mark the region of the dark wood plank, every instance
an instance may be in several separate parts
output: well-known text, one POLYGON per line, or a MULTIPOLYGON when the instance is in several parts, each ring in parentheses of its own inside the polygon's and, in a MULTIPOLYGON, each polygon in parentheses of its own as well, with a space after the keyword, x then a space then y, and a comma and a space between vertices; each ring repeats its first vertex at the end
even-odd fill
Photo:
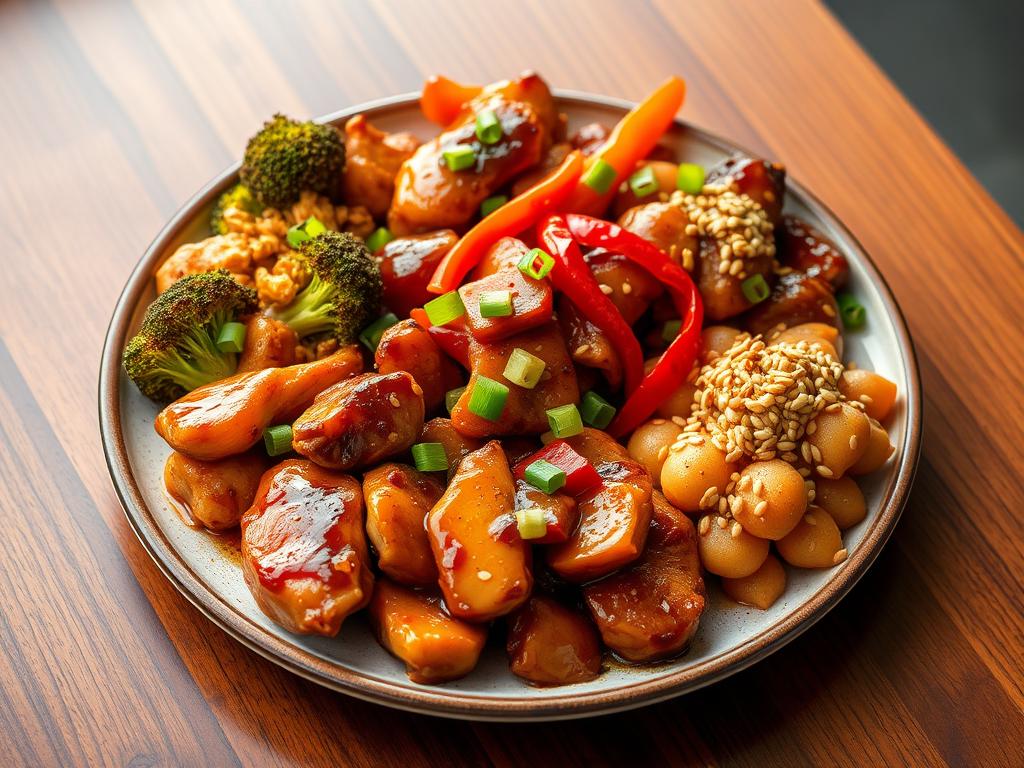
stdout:
POLYGON ((1024 414, 995 395, 1019 390, 1023 237, 838 24, 814 2, 701 2, 418 3, 407 0, 328 3, 72 1, 0 4, 0 97, 5 105, 0 144, 7 167, 0 179, 0 283, 6 303, 0 321, 0 504, 8 529, 0 580, 0 749, 16 764, 476 765, 669 763, 710 765, 829 764, 1024 764, 1024 604, 1024 542, 1017 517, 1024 490, 1024 466, 1017 445, 1024 414), (215 629, 162 578, 124 522, 98 449, 93 384, 109 310, 138 254, 180 202, 236 156, 253 127, 275 110, 311 116, 370 98, 415 89, 430 71, 484 82, 535 67, 557 86, 637 98, 671 71, 689 80, 685 117, 780 159, 844 219, 878 261, 908 316, 921 359, 926 395, 924 458, 913 498, 887 552, 847 600, 815 628, 766 662, 706 691, 642 711, 574 723, 502 726, 447 722, 389 711, 323 690, 276 668, 215 629))

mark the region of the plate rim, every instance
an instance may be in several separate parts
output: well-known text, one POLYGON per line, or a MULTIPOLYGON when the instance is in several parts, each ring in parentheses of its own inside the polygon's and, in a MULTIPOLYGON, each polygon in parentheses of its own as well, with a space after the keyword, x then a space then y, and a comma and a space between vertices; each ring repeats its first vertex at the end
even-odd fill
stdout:
MULTIPOLYGON (((922 389, 916 352, 903 312, 887 282, 865 248, 831 209, 794 179, 787 178, 787 185, 816 216, 829 221, 853 244, 892 321, 909 385, 905 396, 907 425, 896 472, 885 491, 882 508, 856 551, 830 579, 801 606, 735 649, 715 656, 698 665, 605 691, 573 692, 534 699, 530 690, 524 696, 488 697, 437 687, 408 688, 392 682, 349 670, 277 638, 234 609, 199 579, 159 528, 132 473, 122 428, 120 409, 120 355, 136 305, 150 284, 157 258, 194 217, 195 210, 207 204, 236 178, 241 162, 234 163, 203 186, 180 207, 144 251, 120 293, 104 338, 98 382, 98 416, 104 455, 112 485, 134 533, 165 577, 206 617, 246 647, 296 675, 363 700, 412 712, 452 718, 497 721, 530 721, 568 719, 618 712, 663 701, 702 688, 751 666, 787 644, 815 624, 847 594, 877 558, 894 529, 907 500, 920 457, 922 389)), ((315 118, 319 122, 334 123, 360 113, 382 114, 407 108, 420 98, 416 91, 365 102, 315 118)), ((636 102, 574 90, 552 89, 559 103, 627 110, 636 102)), ((748 151, 737 143, 677 118, 674 124, 724 152, 748 151)))

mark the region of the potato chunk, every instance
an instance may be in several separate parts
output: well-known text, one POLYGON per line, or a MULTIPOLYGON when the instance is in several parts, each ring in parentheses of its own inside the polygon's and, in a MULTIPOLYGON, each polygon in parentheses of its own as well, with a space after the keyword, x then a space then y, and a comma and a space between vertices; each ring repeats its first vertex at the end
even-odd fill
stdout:
POLYGON ((492 441, 463 459, 444 494, 427 517, 427 529, 436 564, 440 574, 439 583, 451 614, 463 619, 482 622, 509 613, 528 598, 532 585, 529 548, 518 535, 514 515, 514 482, 502 449, 498 441, 492 441))
POLYGON ((317 396, 312 404, 293 424, 293 449, 324 467, 347 470, 369 466, 407 450, 416 440, 423 425, 424 412, 423 391, 409 373, 403 371, 386 374, 363 374, 326 389, 317 396))
POLYGON ((363 491, 367 512, 366 528, 368 537, 378 553, 378 565, 383 572, 399 583, 414 586, 430 586, 437 582, 438 574, 424 526, 426 516, 442 494, 443 488, 439 480, 432 476, 401 464, 389 463, 370 470, 364 476, 363 491))
POLYGON ((692 523, 684 514, 670 505, 661 493, 653 492, 654 510, 646 549, 640 560, 619 572, 582 589, 586 603, 606 645, 627 661, 645 662, 668 658, 681 652, 695 633, 707 600, 697 550, 696 532, 692 523))
POLYGON ((223 531, 237 526, 254 499, 267 462, 262 452, 254 451, 241 455, 210 462, 202 461, 174 452, 167 459, 164 470, 164 483, 169 494, 182 505, 194 521, 213 531, 223 531))
POLYGON ((552 570, 564 579, 579 583, 599 578, 633 561, 641 554, 647 534, 651 513, 652 481, 644 467, 629 457, 624 448, 603 432, 586 428, 583 433, 567 440, 574 450, 592 463, 604 480, 601 484, 577 497, 580 521, 567 542, 552 547, 549 551, 548 563, 552 570))
POLYGON ((367 605, 374 585, 363 527, 363 500, 359 483, 350 476, 326 470, 306 460, 288 460, 264 473, 253 505, 242 517, 242 564, 245 581, 262 611, 286 630, 301 634, 336 635, 345 617, 367 605))
POLYGON ((468 623, 452 617, 446 611, 439 596, 424 592, 414 591, 382 578, 376 588, 369 609, 371 621, 381 645, 406 664, 408 679, 421 684, 435 684, 459 678, 469 673, 476 665, 486 640, 487 632, 485 627, 468 623))
POLYGON ((507 648, 511 672, 535 685, 562 685, 594 679, 601 671, 601 650, 597 632, 590 620, 547 596, 534 596, 514 614, 509 625, 507 648))

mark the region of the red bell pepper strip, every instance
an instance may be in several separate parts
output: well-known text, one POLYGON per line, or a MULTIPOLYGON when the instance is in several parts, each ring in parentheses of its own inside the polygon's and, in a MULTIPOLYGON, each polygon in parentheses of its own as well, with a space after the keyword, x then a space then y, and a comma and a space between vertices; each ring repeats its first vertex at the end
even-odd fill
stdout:
POLYGON ((577 242, 589 247, 601 247, 624 256, 645 269, 666 285, 675 306, 684 322, 679 333, 651 371, 623 405, 608 428, 608 432, 618 438, 632 431, 670 394, 681 385, 692 369, 700 350, 703 307, 699 292, 687 272, 669 259, 665 253, 645 239, 615 224, 583 215, 570 214, 565 217, 568 229, 577 242))
POLYGON ((534 225, 540 217, 556 208, 573 189, 582 171, 582 156, 578 150, 568 155, 560 166, 551 174, 483 219, 468 231, 445 256, 435 271, 428 288, 433 293, 442 294, 457 288, 467 273, 480 262, 486 251, 494 242, 503 237, 516 235, 534 225))
POLYGON ((614 304, 601 290, 567 226, 565 217, 558 215, 550 215, 538 224, 538 238, 556 262, 548 277, 554 286, 571 300, 582 315, 600 329, 608 338, 619 357, 623 367, 626 393, 631 394, 639 386, 643 376, 643 354, 637 338, 614 304))
POLYGON ((432 326, 424 308, 413 308, 409 316, 423 328, 427 329, 432 339, 440 349, 461 365, 468 371, 471 367, 469 357, 469 335, 465 328, 452 323, 446 326, 432 326))
POLYGON ((622 118, 602 147, 587 160, 587 170, 601 159, 615 170, 615 179, 603 194, 589 186, 581 179, 573 193, 562 206, 561 210, 597 215, 604 211, 622 182, 634 172, 638 163, 650 153, 660 138, 672 123, 685 98, 686 82, 678 77, 671 77, 622 118))
POLYGON ((591 463, 577 452, 564 440, 557 439, 549 443, 543 448, 520 461, 513 469, 515 477, 521 480, 525 479, 525 472, 528 466, 538 460, 545 460, 563 471, 566 475, 566 483, 560 490, 574 496, 578 495, 601 483, 602 479, 591 463))
POLYGON ((458 115, 466 103, 481 92, 482 87, 474 85, 464 85, 443 76, 435 75, 428 78, 424 84, 420 99, 421 112, 426 119, 443 127, 450 125, 458 115))

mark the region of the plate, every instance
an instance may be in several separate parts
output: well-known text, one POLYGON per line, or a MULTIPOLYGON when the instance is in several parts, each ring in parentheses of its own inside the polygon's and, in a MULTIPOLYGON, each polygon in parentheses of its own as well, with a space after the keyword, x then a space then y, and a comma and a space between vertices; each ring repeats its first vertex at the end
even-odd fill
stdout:
MULTIPOLYGON (((476 670, 464 679, 439 686, 423 686, 408 681, 403 664, 379 647, 363 614, 348 619, 337 638, 308 638, 288 634, 261 614, 243 581, 238 560, 212 536, 185 526, 164 495, 161 470, 169 450, 151 426, 159 407, 142 396, 120 369, 120 352, 154 297, 153 276, 157 267, 179 244, 205 238, 209 211, 217 196, 237 179, 237 164, 204 187, 175 215, 143 255, 118 299, 105 340, 99 383, 99 406, 102 443, 112 480, 132 528, 166 577, 212 621, 239 641, 282 667, 320 684, 380 704, 423 713, 479 720, 548 720, 614 712, 663 700, 709 685, 766 657, 815 623, 847 593, 876 558, 896 524, 911 485, 919 451, 921 398, 917 364, 905 321, 887 285, 864 250, 835 216, 797 182, 789 179, 785 210, 805 218, 834 240, 851 261, 851 288, 867 309, 869 322, 863 331, 846 335, 847 358, 896 382, 900 394, 888 427, 896 449, 887 466, 862 482, 868 508, 866 520, 843 535, 850 557, 838 567, 821 571, 790 569, 786 592, 767 612, 733 604, 711 584, 709 606, 689 652, 677 659, 652 666, 612 665, 595 681, 554 688, 532 688, 509 672, 503 649, 491 643, 476 670)), ((410 130, 424 138, 437 130, 420 115, 415 93, 360 105, 321 119, 341 126, 348 117, 361 112, 385 131, 410 130)), ((707 132, 677 121, 663 139, 684 159, 708 165, 743 148, 707 132)), ((571 128, 593 121, 613 125, 632 104, 614 99, 556 90, 558 107, 569 116, 571 128)))

